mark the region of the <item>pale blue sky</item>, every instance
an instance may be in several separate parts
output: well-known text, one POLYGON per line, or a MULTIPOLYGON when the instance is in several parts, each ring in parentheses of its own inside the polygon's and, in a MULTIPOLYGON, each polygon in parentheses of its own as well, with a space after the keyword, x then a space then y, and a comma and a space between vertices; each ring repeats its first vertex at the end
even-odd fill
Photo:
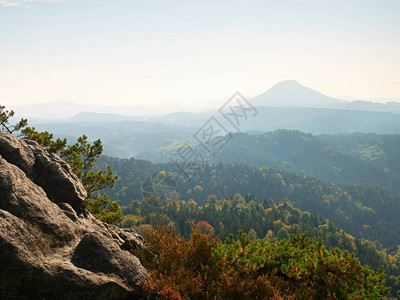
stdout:
POLYGON ((356 1, 252 1, 194 1, 74 0, 46 1, 0 0, 0 103, 15 104, 52 101, 63 99, 84 103, 145 105, 150 108, 156 105, 169 105, 175 109, 212 108, 238 90, 248 97, 255 96, 281 80, 292 79, 334 97, 350 96, 363 99, 380 98, 400 99, 400 0, 356 1))

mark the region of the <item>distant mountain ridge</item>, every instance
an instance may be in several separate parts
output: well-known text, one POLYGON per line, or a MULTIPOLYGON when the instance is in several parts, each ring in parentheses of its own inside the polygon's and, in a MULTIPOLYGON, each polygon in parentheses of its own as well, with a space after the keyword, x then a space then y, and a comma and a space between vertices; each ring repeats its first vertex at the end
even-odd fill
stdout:
MULTIPOLYGON (((91 104, 80 104, 62 100, 57 102, 8 108, 14 109, 19 117, 27 117, 31 126, 35 126, 37 130, 53 132, 55 136, 74 139, 84 133, 92 140, 99 138, 103 141, 105 154, 121 157, 130 157, 162 147, 167 146, 177 141, 186 141, 191 142, 196 140, 194 136, 211 118, 227 129, 220 134, 237 131, 220 113, 217 109, 203 112, 177 112, 154 116, 147 116, 131 113, 134 107, 126 108, 120 115, 120 110, 115 111, 116 106, 98 106, 91 104), (42 120, 30 116, 42 117, 42 120)), ((306 87, 292 80, 279 83, 264 93, 249 101, 257 108, 257 116, 245 120, 241 120, 240 127, 241 132, 255 131, 262 132, 280 129, 298 130, 314 134, 336 134, 357 132, 387 134, 400 134, 400 103, 393 102, 385 104, 360 101, 350 102, 333 98, 306 87)))
MULTIPOLYGON (((84 104, 66 100, 58 100, 47 103, 42 103, 14 106, 8 108, 15 110, 18 116, 32 118, 36 118, 39 122, 54 121, 70 121, 71 118, 79 118, 79 114, 86 113, 87 115, 94 114, 89 117, 93 120, 93 116, 97 114, 112 114, 120 116, 121 118, 125 117, 141 119, 148 114, 144 113, 143 107, 125 105, 121 106, 115 105, 99 105, 88 103, 84 103, 84 104)), ((98 116, 100 120, 101 116, 98 116)))
MULTIPOLYGON (((136 119, 170 123, 179 120, 177 123, 184 123, 189 120, 212 116, 213 111, 192 112, 178 111, 173 112, 166 105, 152 109, 149 115, 149 109, 141 105, 130 106, 128 105, 100 105, 87 103, 82 104, 66 100, 59 100, 55 102, 20 105, 8 108, 15 110, 19 116, 33 118, 39 122, 41 118, 44 121, 66 119, 72 118, 77 115, 84 112, 89 113, 121 115, 121 118, 128 116, 136 117, 136 119)), ((351 110, 374 111, 400 112, 400 102, 393 101, 386 103, 380 103, 360 100, 352 101, 343 100, 328 96, 320 92, 305 86, 294 80, 287 80, 278 83, 263 93, 250 100, 253 106, 284 107, 333 108, 351 110)), ((89 118, 93 121, 93 115, 89 118)), ((221 105, 225 104, 221 101, 221 105)))

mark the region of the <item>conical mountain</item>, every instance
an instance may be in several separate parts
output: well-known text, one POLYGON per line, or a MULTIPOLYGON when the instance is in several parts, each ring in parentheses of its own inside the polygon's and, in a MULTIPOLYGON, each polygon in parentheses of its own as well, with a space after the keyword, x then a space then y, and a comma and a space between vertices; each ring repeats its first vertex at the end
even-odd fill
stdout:
POLYGON ((330 97, 310 88, 304 86, 298 82, 293 80, 287 80, 277 84, 270 89, 256 97, 252 99, 251 103, 255 106, 272 106, 277 107, 282 106, 289 107, 287 106, 296 107, 330 107, 342 104, 346 101, 330 97))

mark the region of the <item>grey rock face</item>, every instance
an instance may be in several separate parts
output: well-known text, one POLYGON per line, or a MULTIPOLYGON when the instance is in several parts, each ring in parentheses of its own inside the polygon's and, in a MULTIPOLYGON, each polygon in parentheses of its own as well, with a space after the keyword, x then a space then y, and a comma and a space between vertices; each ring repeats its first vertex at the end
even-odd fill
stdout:
POLYGON ((50 155, 36 143, 31 141, 22 141, 8 134, 0 133, 0 298, 15 297, 38 299, 134 299, 140 297, 142 284, 148 277, 147 272, 136 257, 128 251, 140 247, 144 247, 143 240, 133 231, 127 231, 103 223, 93 217, 90 213, 81 214, 86 192, 76 176, 72 172, 69 166, 55 155, 50 155))

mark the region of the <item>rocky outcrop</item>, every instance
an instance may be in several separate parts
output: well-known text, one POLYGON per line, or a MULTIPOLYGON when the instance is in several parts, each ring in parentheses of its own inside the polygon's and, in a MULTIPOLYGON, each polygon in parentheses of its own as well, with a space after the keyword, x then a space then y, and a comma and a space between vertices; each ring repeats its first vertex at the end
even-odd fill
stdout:
POLYGON ((11 135, 0 132, 0 298, 61 299, 134 299, 140 297, 141 287, 148 276, 147 272, 136 257, 129 251, 144 246, 142 238, 132 230, 123 230, 99 221, 84 209, 85 190, 68 165, 55 155, 49 154, 39 145, 32 141, 21 140, 11 135))

